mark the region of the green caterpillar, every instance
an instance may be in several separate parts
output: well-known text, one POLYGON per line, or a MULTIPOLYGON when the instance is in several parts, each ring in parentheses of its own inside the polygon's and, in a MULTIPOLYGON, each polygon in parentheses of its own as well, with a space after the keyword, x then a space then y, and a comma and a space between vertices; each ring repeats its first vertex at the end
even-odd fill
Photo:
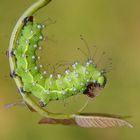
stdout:
POLYGON ((61 75, 59 74, 58 73, 57 77, 53 77, 52 73, 48 78, 43 77, 45 73, 46 75, 46 71, 43 73, 40 72, 40 67, 36 65, 38 64, 36 62, 38 57, 36 55, 36 51, 39 47, 39 43, 43 38, 42 29, 43 31, 44 25, 43 25, 33 22, 33 16, 28 16, 30 17, 26 17, 23 21, 23 27, 19 36, 17 39, 17 44, 14 51, 16 61, 14 73, 20 78, 23 86, 23 91, 30 93, 37 97, 41 101, 42 105, 45 105, 49 103, 49 101, 54 100, 61 100, 76 94, 81 93, 87 94, 90 97, 94 97, 94 89, 104 87, 106 80, 104 73, 98 70, 92 60, 89 60, 83 65, 76 62, 73 64, 71 69, 64 72, 66 73, 61 75))
MULTIPOLYGON (((64 74, 52 75, 51 73, 46 79, 46 70, 42 73, 40 69, 43 65, 37 66, 37 60, 38 58, 36 54, 36 50, 38 49, 40 40, 43 40, 43 36, 42 31, 45 25, 38 24, 33 21, 33 15, 41 8, 47 5, 51 0, 39 0, 28 8, 19 19, 14 28, 10 39, 9 48, 7 54, 9 57, 10 68, 11 70, 10 76, 14 79, 19 91, 23 98, 23 101, 31 111, 37 111, 41 116, 45 117, 38 122, 41 124, 57 124, 72 125, 76 125, 82 127, 97 127, 102 128, 123 126, 134 127, 130 123, 124 120, 124 117, 114 115, 97 113, 81 113, 86 106, 88 102, 81 108, 81 110, 76 113, 72 114, 51 113, 47 109, 42 107, 47 104, 52 100, 62 100, 71 96, 78 94, 84 94, 92 98, 96 96, 95 91, 102 88, 106 85, 106 77, 104 71, 99 71, 96 67, 92 60, 93 59, 88 59, 85 64, 81 64, 77 62, 74 62, 70 69, 66 70, 64 74), (40 105, 38 102, 34 97, 40 100, 40 105)), ((12 105, 19 104, 17 103, 12 105)))

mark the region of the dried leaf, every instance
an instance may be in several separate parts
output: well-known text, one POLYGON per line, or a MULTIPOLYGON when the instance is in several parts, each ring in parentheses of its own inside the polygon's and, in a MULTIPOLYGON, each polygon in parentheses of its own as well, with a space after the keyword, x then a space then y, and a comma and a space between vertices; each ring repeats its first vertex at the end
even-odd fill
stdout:
POLYGON ((42 118, 39 122, 39 124, 57 124, 70 125, 76 125, 75 120, 73 119, 60 119, 46 118, 42 118))
POLYGON ((77 124, 78 125, 81 127, 85 127, 90 128, 90 127, 103 128, 119 127, 123 126, 132 127, 130 128, 134 127, 128 122, 122 119, 115 117, 117 118, 113 117, 115 118, 111 117, 99 116, 89 116, 91 115, 87 116, 77 115, 75 117, 75 121, 77 124))
POLYGON ((24 101, 22 100, 17 101, 19 102, 6 104, 5 103, 4 108, 11 108, 17 106, 21 106, 25 107, 25 106, 32 112, 36 112, 36 110, 35 110, 29 105, 24 101))
POLYGON ((20 100, 14 103, 5 104, 4 107, 4 108, 8 109, 6 108, 11 108, 17 106, 24 106, 24 101, 22 100, 20 100))

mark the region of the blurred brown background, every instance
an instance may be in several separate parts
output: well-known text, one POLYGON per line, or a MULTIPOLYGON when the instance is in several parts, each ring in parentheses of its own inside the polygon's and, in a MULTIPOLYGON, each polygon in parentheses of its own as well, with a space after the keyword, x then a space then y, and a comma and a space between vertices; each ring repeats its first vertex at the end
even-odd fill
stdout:
MULTIPOLYGON (((50 4, 35 15, 36 21, 41 22, 48 25, 44 32, 45 36, 48 36, 48 40, 43 43, 44 47, 40 54, 42 58, 40 61, 45 67, 45 62, 52 64, 59 60, 63 60, 69 62, 76 60, 84 61, 86 57, 76 49, 79 47, 86 51, 84 44, 80 39, 80 34, 83 34, 89 45, 90 46, 96 45, 99 50, 106 50, 107 56, 113 58, 113 69, 107 76, 109 80, 106 87, 96 101, 90 103, 86 111, 95 112, 103 112, 124 115, 130 115, 133 117, 129 119, 134 125, 133 129, 126 128, 106 129, 97 129, 93 128, 87 129, 72 126, 50 125, 38 125, 37 122, 41 117, 37 114, 31 113, 25 107, 16 107, 9 109, 2 108, 4 104, 18 101, 21 98, 17 91, 14 81, 9 76, 10 69, 9 68, 9 63, 5 53, 8 47, 10 35, 17 20, 26 8, 27 9, 36 0, 1 0, 0 3, 0 75, 0 140, 26 140, 30 139, 37 140, 81 140, 133 140, 138 140, 140 136, 139 132, 140 130, 140 113, 139 109, 140 101, 140 75, 139 77, 140 69, 140 1, 136 0, 70 0, 72 1, 64 0, 53 0, 50 4), (45 21, 49 16, 55 23, 50 25, 48 21, 45 21)), ((80 105, 80 102, 77 98, 65 103, 73 109, 75 102, 80 105)), ((55 110, 56 106, 55 101, 49 105, 55 110)), ((62 105, 65 111, 67 111, 67 105, 62 105)), ((97 55, 97 59, 101 56, 97 55)))

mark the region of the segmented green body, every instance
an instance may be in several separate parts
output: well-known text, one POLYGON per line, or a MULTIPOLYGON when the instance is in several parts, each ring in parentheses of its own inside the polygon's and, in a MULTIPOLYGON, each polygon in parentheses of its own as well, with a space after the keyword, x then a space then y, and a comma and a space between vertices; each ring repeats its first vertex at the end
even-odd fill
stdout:
POLYGON ((73 64, 71 70, 66 70, 64 75, 63 73, 62 77, 60 74, 57 78, 52 75, 51 75, 47 78, 44 77, 44 74, 46 74, 46 71, 43 73, 40 72, 40 69, 36 62, 37 60, 36 50, 37 50, 39 46, 39 42, 43 39, 42 31, 43 27, 43 25, 28 21, 24 27, 23 25, 23 28, 17 40, 17 45, 14 51, 17 62, 16 60, 16 65, 17 67, 15 71, 21 80, 23 85, 23 90, 27 92, 31 93, 38 98, 45 104, 46 104, 51 100, 59 100, 64 99, 71 96, 79 93, 83 93, 86 88, 89 84, 90 83, 95 83, 95 82, 101 85, 101 86, 104 85, 105 81, 105 77, 104 76, 101 72, 97 70, 95 64, 90 60, 86 62, 87 63, 83 65, 76 62, 73 64))

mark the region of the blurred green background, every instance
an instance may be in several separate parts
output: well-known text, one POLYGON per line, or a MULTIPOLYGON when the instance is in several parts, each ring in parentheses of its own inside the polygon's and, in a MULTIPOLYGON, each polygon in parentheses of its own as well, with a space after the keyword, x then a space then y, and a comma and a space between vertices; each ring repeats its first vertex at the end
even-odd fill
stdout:
MULTIPOLYGON (((10 35, 17 20, 20 16, 35 0, 0 0, 0 68, 0 126, 0 140, 30 140, 28 139, 38 140, 95 140, 138 140, 140 136, 139 132, 140 130, 140 113, 139 109, 140 101, 140 78, 139 74, 140 70, 140 1, 136 0, 57 0, 53 0, 50 4, 35 15, 36 21, 41 22, 47 25, 44 34, 48 37, 47 41, 43 43, 44 47, 40 54, 42 58, 40 61, 46 67, 45 63, 55 64, 59 60, 64 60, 68 62, 72 62, 75 60, 79 60, 83 62, 86 58, 83 54, 77 51, 78 46, 86 52, 84 44, 80 39, 80 34, 83 34, 89 45, 90 46, 96 45, 99 51, 99 55, 102 50, 105 50, 107 54, 105 59, 109 57, 113 58, 113 70, 107 75, 108 81, 106 88, 103 90, 101 95, 94 101, 89 104, 86 111, 118 114, 123 115, 130 115, 133 117, 128 120, 134 124, 134 129, 126 128, 104 129, 92 128, 88 129, 70 126, 54 125, 38 125, 37 122, 41 117, 37 114, 29 112, 29 110, 23 107, 17 107, 6 109, 2 106, 5 104, 15 102, 21 98, 17 91, 14 81, 9 76, 10 69, 9 68, 9 63, 5 53, 8 47, 10 35), (46 21, 48 17, 52 19, 52 21, 56 21, 53 25, 46 21)), ((66 106, 62 105, 66 112, 69 105, 73 109, 75 109, 75 103, 80 105, 80 98, 76 97, 76 99, 71 99, 71 101, 66 101, 66 106)), ((57 103, 53 102, 48 106, 55 109, 57 103)), ((94 56, 98 61, 100 55, 94 56)), ((100 63, 104 65, 104 62, 100 63)))

